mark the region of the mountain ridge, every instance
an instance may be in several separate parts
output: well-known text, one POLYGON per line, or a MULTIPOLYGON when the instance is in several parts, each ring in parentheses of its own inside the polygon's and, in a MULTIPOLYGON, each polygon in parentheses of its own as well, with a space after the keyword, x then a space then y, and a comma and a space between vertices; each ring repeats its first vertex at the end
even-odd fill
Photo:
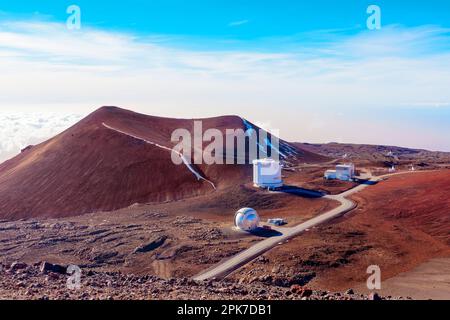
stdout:
MULTIPOLYGON (((173 164, 170 151, 160 147, 172 147, 170 142, 172 131, 181 127, 192 131, 194 119, 177 119, 149 116, 116 107, 102 107, 51 139, 25 150, 20 154, 0 165, 0 218, 13 219, 40 217, 62 217, 102 211, 110 211, 122 208, 138 203, 156 203, 176 201, 213 192, 212 185, 219 190, 232 186, 250 182, 252 174, 251 165, 192 165, 192 170, 183 165, 179 166, 173 164), (115 130, 107 129, 106 124, 115 130)), ((246 129, 242 119, 236 115, 202 119, 203 129, 216 128, 222 131, 226 129, 246 129)), ((323 160, 326 158, 295 148, 296 155, 292 160, 311 161, 323 160)), ((294 148, 280 139, 281 148, 294 148)))

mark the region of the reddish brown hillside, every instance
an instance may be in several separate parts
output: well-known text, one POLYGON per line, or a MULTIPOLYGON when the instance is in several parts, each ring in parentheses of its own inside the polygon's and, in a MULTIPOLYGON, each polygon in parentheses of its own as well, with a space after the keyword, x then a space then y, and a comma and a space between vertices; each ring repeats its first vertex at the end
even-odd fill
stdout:
MULTIPOLYGON (((252 279, 267 279, 267 274, 272 279, 287 280, 296 279, 304 282, 309 287, 317 289, 346 290, 350 288, 366 288, 367 274, 367 266, 376 265, 382 269, 383 291, 385 287, 385 280, 411 270, 431 259, 449 257, 450 251, 450 169, 442 171, 409 173, 392 177, 352 196, 358 203, 358 208, 342 217, 308 232, 265 254, 266 260, 259 259, 243 268, 232 277, 241 281, 252 281, 252 279)), ((441 278, 433 271, 425 275, 432 282, 440 282, 441 278)), ((414 291, 414 287, 403 287, 414 291)))
MULTIPOLYGON (((251 170, 250 166, 226 165, 193 165, 191 169, 185 165, 174 165, 171 159, 171 149, 174 145, 170 140, 172 132, 178 128, 193 129, 193 120, 173 119, 148 116, 113 107, 103 107, 90 115, 71 128, 53 138, 22 153, 16 157, 0 165, 0 218, 15 219, 34 217, 58 217, 75 215, 102 210, 106 211, 126 207, 135 203, 160 202, 177 200, 215 191, 214 187, 220 190, 230 185, 248 182, 251 177, 251 170), (198 180, 194 172, 198 173, 203 178, 198 180)), ((203 119, 203 129, 216 128, 221 130, 237 128, 244 128, 243 120, 236 116, 203 119)), ((288 144, 282 142, 285 148, 290 148, 288 144)))
POLYGON ((450 170, 440 170, 442 171, 420 172, 400 175, 389 178, 389 180, 375 186, 354 197, 362 204, 359 206, 370 214, 377 215, 388 221, 400 222, 412 229, 419 230, 436 238, 449 245, 450 245, 450 196, 450 170))

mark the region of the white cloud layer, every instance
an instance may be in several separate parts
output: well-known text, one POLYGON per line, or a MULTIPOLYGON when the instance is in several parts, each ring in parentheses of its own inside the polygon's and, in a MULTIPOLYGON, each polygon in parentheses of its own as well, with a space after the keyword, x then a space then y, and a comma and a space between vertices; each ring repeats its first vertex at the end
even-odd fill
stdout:
MULTIPOLYGON (((431 26, 417 28, 387 27, 379 31, 348 35, 333 31, 321 32, 280 39, 266 39, 232 49, 188 49, 189 39, 183 45, 173 45, 174 40, 163 36, 139 37, 135 35, 84 28, 76 32, 67 30, 63 24, 39 21, 29 22, 0 22, 0 112, 32 111, 85 114, 102 105, 116 105, 151 114, 178 117, 203 117, 225 114, 238 114, 255 122, 268 123, 280 130, 283 138, 298 141, 337 141, 377 143, 450 150, 450 122, 448 109, 450 105, 450 69, 449 30, 431 26), (437 108, 442 109, 447 125, 440 119, 439 124, 418 117, 401 118, 397 113, 412 113, 437 108)), ((24 137, 37 134, 31 126, 19 126, 12 129, 17 135, 3 130, 0 154, 9 154, 13 144, 23 145, 24 137), (4 142, 10 138, 17 142, 4 142)), ((54 132, 37 129, 44 136, 54 132)))
POLYGON ((71 114, 47 113, 8 113, 0 112, 0 135, 2 138, 0 141, 0 162, 19 154, 20 150, 30 145, 34 145, 44 141, 53 136, 63 131, 81 119, 81 115, 71 114))

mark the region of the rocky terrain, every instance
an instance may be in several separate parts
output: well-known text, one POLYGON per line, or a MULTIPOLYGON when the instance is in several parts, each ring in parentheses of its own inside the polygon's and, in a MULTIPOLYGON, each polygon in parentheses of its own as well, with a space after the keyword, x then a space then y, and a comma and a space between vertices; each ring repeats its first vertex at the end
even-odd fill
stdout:
POLYGON ((245 236, 235 239, 227 237, 221 227, 207 221, 185 216, 170 217, 160 213, 145 213, 128 216, 120 215, 114 219, 106 220, 104 215, 100 214, 92 219, 85 217, 69 220, 35 220, 0 223, 0 243, 1 261, 7 264, 17 260, 32 264, 47 259, 53 263, 72 264, 92 270, 133 272, 156 275, 163 277, 187 274, 191 275, 234 254, 258 238, 245 236))
POLYGON ((418 169, 427 169, 449 167, 450 163, 450 152, 431 151, 420 149, 414 149, 395 146, 372 145, 358 144, 332 143, 322 144, 300 143, 293 144, 299 148, 334 159, 338 159, 342 161, 347 161, 357 163, 364 166, 383 167, 390 167, 395 166, 399 169, 406 169, 413 164, 418 169))
POLYGON ((323 199, 312 199, 288 195, 282 195, 244 188, 238 188, 227 193, 205 196, 157 205, 134 205, 124 209, 110 212, 98 212, 75 217, 54 219, 25 219, 18 221, 0 221, 0 262, 7 264, 17 261, 33 264, 44 260, 60 264, 73 264, 96 271, 106 271, 153 275, 163 278, 192 276, 230 257, 267 236, 263 233, 259 234, 248 234, 233 229, 234 212, 246 204, 257 209, 263 219, 276 216, 287 217, 290 223, 299 223, 333 207, 334 202, 323 199))
POLYGON ((78 288, 68 287, 68 282, 72 283, 69 275, 65 274, 65 266, 51 265, 45 262, 29 265, 20 262, 16 262, 8 266, 0 265, 0 299, 29 300, 275 300, 359 300, 406 299, 402 297, 381 297, 375 293, 368 295, 357 294, 351 288, 344 293, 335 293, 324 291, 319 291, 296 285, 288 287, 271 286, 259 281, 249 284, 238 283, 228 280, 218 282, 214 281, 196 282, 186 278, 168 279, 164 280, 154 276, 139 276, 117 272, 82 272, 80 278, 80 284, 78 288))
MULTIPOLYGON (((449 171, 416 173, 394 177, 355 196, 360 208, 333 222, 314 229, 272 250, 232 275, 224 282, 196 283, 188 279, 263 239, 264 235, 253 235, 237 232, 231 228, 232 211, 227 218, 218 214, 231 204, 226 196, 208 198, 158 205, 137 205, 114 212, 102 212, 64 219, 29 219, 18 221, 0 221, 0 251, 1 255, 0 298, 9 299, 332 299, 370 299, 364 284, 367 278, 366 268, 373 263, 382 267, 384 280, 405 272, 432 258, 450 256, 448 244, 448 217, 445 213, 449 171), (65 268, 69 265, 79 266, 82 271, 82 289, 78 291, 67 290, 65 268), (439 202, 443 207, 428 204, 421 200, 428 194, 433 194, 432 203, 439 202), (403 203, 394 197, 400 192, 406 193, 410 199, 403 203), (381 210, 387 202, 392 210, 381 210), (42 267, 43 260, 49 262, 42 267)), ((268 212, 292 213, 294 207, 281 205, 279 195, 273 197, 269 193, 252 197, 244 196, 244 200, 261 199, 255 205, 265 207, 268 212)), ((414 290, 409 292, 382 290, 387 299, 414 296, 414 290)), ((298 215, 299 222, 327 209, 319 206, 308 214, 298 215)), ((323 200, 298 198, 292 205, 323 200)), ((239 202, 240 197, 231 191, 229 197, 239 202)), ((421 297, 427 297, 422 289, 421 297)))
MULTIPOLYGON (((98 110, 65 132, 39 145, 25 148, 20 155, 0 165, 0 299, 206 299, 369 299, 368 295, 355 294, 349 287, 360 289, 367 278, 366 267, 373 264, 381 266, 386 279, 405 273, 432 259, 450 257, 449 182, 449 154, 394 147, 332 144, 322 145, 281 143, 287 155, 283 160, 284 187, 276 192, 255 188, 252 183, 250 166, 219 165, 175 166, 171 160, 170 134, 175 128, 186 127, 192 131, 193 120, 151 117, 107 106, 98 110), (340 218, 305 233, 279 246, 232 274, 226 281, 198 283, 187 280, 277 232, 263 228, 252 235, 233 229, 234 213, 243 206, 257 209, 262 221, 272 218, 286 218, 289 228, 338 206, 338 202, 323 198, 324 194, 338 194, 362 182, 324 181, 323 171, 345 161, 354 161, 362 171, 383 175, 393 165, 406 171, 412 166, 423 172, 390 178, 353 196, 358 208, 340 218), (73 291, 66 288, 68 265, 78 266, 83 272, 82 289, 73 291)), ((204 128, 246 128, 250 123, 237 116, 204 119, 204 128)))
POLYGON ((397 288, 395 292, 419 298, 435 296, 433 288, 447 288, 446 293, 440 294, 441 298, 450 299, 450 286, 448 282, 449 273, 448 264, 444 264, 447 268, 432 264, 420 275, 429 285, 425 287, 422 283, 407 280, 409 271, 437 258, 450 259, 450 217, 449 213, 450 169, 431 172, 418 172, 392 177, 351 197, 358 203, 358 208, 342 217, 312 230, 271 251, 232 275, 234 279, 248 282, 263 277, 269 283, 290 283, 294 278, 301 284, 316 289, 326 288, 330 290, 341 291, 349 287, 360 288, 363 293, 367 277, 366 268, 371 265, 377 265, 382 269, 383 289, 380 293, 389 292, 389 279, 398 275, 406 273, 401 282, 406 284, 401 290, 397 288))

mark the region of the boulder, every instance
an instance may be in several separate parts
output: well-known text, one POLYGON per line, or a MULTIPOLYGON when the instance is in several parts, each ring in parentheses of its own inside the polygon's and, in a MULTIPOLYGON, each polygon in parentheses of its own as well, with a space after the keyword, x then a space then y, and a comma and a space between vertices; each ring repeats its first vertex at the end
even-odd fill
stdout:
POLYGON ((303 298, 307 298, 313 295, 313 291, 310 289, 303 289, 302 294, 301 292, 301 297, 303 298))
POLYGON ((298 295, 302 298, 308 298, 313 295, 313 291, 311 289, 305 288, 295 284, 290 287, 290 290, 293 294, 298 295))
POLYGON ((13 262, 10 266, 9 270, 12 272, 14 272, 18 270, 22 270, 27 268, 28 266, 27 264, 19 262, 13 262))
POLYGON ((35 146, 32 145, 28 145, 28 146, 22 149, 21 148, 21 153, 23 153, 30 150, 35 146))
POLYGON ((54 273, 65 274, 67 273, 67 268, 68 267, 55 264, 52 264, 48 262, 42 262, 41 266, 40 267, 40 272, 42 273, 46 273, 50 272, 54 273))
POLYGON ((293 285, 292 287, 291 285, 291 289, 290 291, 295 294, 301 294, 299 293, 303 292, 303 288, 301 286, 297 285, 293 285))
POLYGON ((372 292, 369 296, 369 300, 374 301, 379 301, 383 299, 379 296, 379 294, 375 292, 373 294, 372 292))
POLYGON ((150 241, 149 243, 145 244, 142 245, 136 248, 133 253, 135 254, 140 253, 144 253, 152 251, 163 245, 167 239, 167 236, 160 236, 150 241))

